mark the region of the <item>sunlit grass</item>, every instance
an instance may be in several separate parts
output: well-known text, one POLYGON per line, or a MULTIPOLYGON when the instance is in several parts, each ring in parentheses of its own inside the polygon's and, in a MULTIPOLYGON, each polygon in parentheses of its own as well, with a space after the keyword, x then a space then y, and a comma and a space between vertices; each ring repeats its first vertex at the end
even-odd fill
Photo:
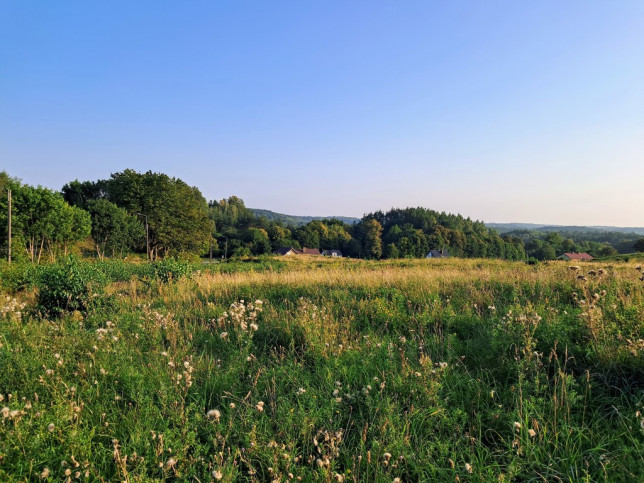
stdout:
POLYGON ((252 262, 198 270, 180 280, 122 276, 107 286, 85 313, 71 313, 59 319, 45 319, 35 310, 38 298, 32 290, 2 295, 0 314, 0 480, 86 480, 357 481, 637 481, 644 477, 644 285, 634 263, 592 264, 573 271, 567 263, 531 265, 490 260, 411 260, 380 262, 313 258, 252 262))

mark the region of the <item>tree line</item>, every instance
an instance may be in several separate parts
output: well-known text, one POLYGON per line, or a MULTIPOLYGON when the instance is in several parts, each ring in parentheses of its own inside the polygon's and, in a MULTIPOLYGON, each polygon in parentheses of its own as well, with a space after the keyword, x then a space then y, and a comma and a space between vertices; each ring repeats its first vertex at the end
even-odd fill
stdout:
MULTIPOLYGON (((0 193, 11 189, 14 207, 13 236, 14 257, 39 262, 44 258, 53 259, 79 245, 90 246, 97 257, 122 257, 132 252, 146 253, 151 260, 172 256, 185 258, 210 255, 223 258, 270 254, 282 247, 330 249, 338 249, 346 256, 372 259, 423 258, 432 249, 447 249, 451 256, 522 260, 529 256, 548 260, 563 251, 586 251, 599 255, 607 254, 606 245, 590 241, 581 243, 550 234, 537 237, 521 232, 500 235, 480 222, 461 216, 419 207, 369 213, 352 225, 337 219, 315 220, 300 226, 256 215, 236 196, 208 202, 197 188, 162 173, 141 173, 127 169, 103 180, 66 183, 60 192, 26 185, 4 173, 0 173, 0 193)), ((0 249, 6 253, 7 200, 5 194, 0 200, 0 231, 3 240, 0 249)))
POLYGON ((551 260, 564 253, 587 253, 594 257, 605 257, 620 254, 631 253, 635 251, 644 251, 644 239, 634 233, 607 232, 601 231, 569 231, 565 230, 545 232, 538 230, 517 230, 507 233, 511 237, 519 238, 524 242, 527 256, 540 260, 551 260))

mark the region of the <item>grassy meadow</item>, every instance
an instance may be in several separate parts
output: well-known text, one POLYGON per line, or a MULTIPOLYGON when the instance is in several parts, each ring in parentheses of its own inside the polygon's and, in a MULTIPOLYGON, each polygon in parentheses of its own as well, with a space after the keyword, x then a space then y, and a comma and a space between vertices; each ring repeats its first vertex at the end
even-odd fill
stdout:
POLYGON ((202 265, 72 261, 43 268, 0 265, 0 481, 399 481, 644 481, 644 284, 637 260, 580 264, 578 271, 565 261, 534 265, 491 260, 415 260, 381 261, 269 258, 256 261, 202 265))

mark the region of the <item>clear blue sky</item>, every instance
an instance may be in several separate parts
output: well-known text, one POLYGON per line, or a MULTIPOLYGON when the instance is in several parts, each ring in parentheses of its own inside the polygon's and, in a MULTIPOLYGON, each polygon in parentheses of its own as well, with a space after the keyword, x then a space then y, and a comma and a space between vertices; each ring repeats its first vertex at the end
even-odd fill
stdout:
POLYGON ((294 214, 359 216, 367 212, 394 207, 424 206, 487 221, 644 226, 644 1, 627 1, 293 1, 61 1, 6 0, 0 3, 0 168, 26 183, 60 189, 67 181, 100 179, 127 168, 165 172, 200 188, 207 200, 239 195, 249 206, 294 214))

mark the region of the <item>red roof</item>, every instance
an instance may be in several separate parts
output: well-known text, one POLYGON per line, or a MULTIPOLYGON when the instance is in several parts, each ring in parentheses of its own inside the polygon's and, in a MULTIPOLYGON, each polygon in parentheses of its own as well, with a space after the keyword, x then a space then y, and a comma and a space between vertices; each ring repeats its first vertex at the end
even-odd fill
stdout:
POLYGON ((303 247, 302 250, 302 254, 309 255, 321 255, 319 249, 315 248, 309 248, 303 247))
POLYGON ((592 260, 593 258, 592 256, 586 253, 565 253, 563 254, 571 260, 592 260))

